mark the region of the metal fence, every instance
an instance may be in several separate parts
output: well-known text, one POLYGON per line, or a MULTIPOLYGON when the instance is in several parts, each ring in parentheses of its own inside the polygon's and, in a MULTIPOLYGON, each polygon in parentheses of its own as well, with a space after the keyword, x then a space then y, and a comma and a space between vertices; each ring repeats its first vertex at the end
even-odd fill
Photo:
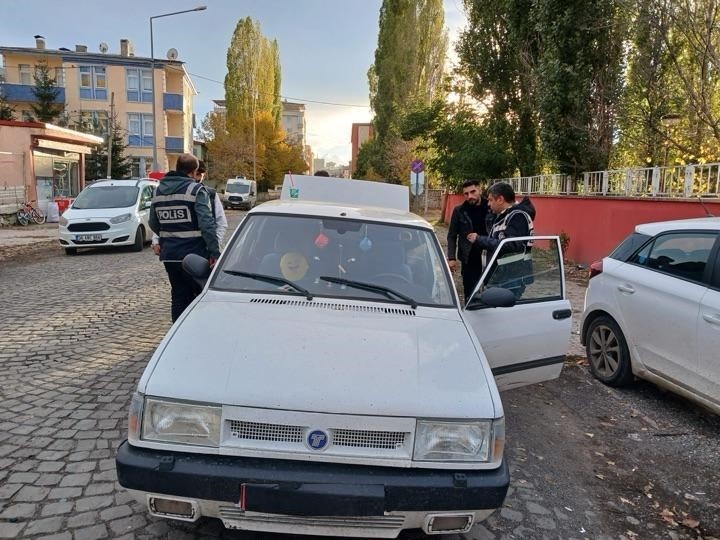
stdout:
POLYGON ((720 163, 668 167, 631 168, 601 171, 585 172, 580 180, 567 175, 555 174, 497 179, 492 182, 504 181, 511 184, 516 192, 526 194, 609 196, 682 198, 703 197, 720 197, 720 163))

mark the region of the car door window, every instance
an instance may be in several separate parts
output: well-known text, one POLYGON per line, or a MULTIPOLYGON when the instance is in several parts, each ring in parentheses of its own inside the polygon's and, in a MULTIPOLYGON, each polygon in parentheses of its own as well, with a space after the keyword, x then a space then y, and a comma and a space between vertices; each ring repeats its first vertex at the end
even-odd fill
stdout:
MULTIPOLYGON (((514 292, 518 304, 525 303, 559 299, 563 298, 563 286, 561 256, 559 245, 554 239, 535 239, 530 246, 523 242, 523 250, 511 249, 501 250, 500 254, 492 264, 489 271, 484 280, 485 288, 496 287, 505 288, 514 292)), ((517 248, 520 243, 516 242, 505 245, 517 248)))
POLYGON ((142 192, 140 203, 140 209, 144 209, 149 205, 153 197, 153 186, 146 186, 142 192))
POLYGON ((630 259, 631 263, 676 277, 702 284, 705 280, 705 271, 714 244, 717 238, 717 232, 688 232, 684 231, 661 235, 641 250, 630 259))

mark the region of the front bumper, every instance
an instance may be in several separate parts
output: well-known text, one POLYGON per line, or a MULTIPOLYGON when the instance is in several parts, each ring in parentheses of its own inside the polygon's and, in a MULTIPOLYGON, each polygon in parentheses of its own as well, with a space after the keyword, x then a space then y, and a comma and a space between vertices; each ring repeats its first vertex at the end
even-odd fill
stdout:
MULTIPOLYGON (((93 220, 97 222, 105 222, 109 229, 97 231, 69 231, 67 227, 59 226, 59 242, 64 247, 91 247, 114 246, 126 246, 134 243, 136 230, 139 225, 137 221, 131 219, 126 222, 118 224, 111 224, 106 220, 93 220)), ((71 220, 70 224, 75 223, 71 220)))
POLYGON ((240 506, 241 511, 298 516, 381 516, 393 512, 425 512, 494 510, 502 505, 509 485, 509 471, 505 461, 495 470, 443 470, 363 466, 299 461, 210 455, 153 450, 131 446, 126 440, 118 449, 116 460, 117 474, 120 485, 137 493, 155 493, 202 500, 226 502, 240 506))

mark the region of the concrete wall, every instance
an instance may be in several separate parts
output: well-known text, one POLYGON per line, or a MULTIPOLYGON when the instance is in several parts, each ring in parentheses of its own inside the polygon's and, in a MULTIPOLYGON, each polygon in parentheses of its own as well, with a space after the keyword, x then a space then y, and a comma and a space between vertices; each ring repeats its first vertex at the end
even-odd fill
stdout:
MULTIPOLYGON (((531 199, 537 211, 535 222, 535 233, 558 235, 563 232, 570 238, 569 248, 565 254, 566 258, 578 263, 589 264, 604 257, 626 236, 631 232, 637 224, 666 220, 705 217, 706 212, 698 199, 677 199, 623 198, 565 196, 547 196, 533 195, 531 199)), ((463 195, 448 195, 445 207, 445 221, 449 222, 453 207, 463 202, 463 195)), ((720 216, 720 199, 703 199, 704 206, 715 216, 720 216)))

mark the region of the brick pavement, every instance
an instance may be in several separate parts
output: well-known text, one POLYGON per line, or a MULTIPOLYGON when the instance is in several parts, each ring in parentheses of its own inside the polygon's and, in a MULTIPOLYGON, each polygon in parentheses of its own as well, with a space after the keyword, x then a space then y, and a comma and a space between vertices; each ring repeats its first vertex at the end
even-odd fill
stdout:
MULTIPOLYGON (((31 264, 4 264, 0 269, 2 283, 0 321, 0 363, 5 374, 0 396, 0 538, 94 539, 99 538, 288 538, 281 536, 225 531, 219 521, 207 520, 191 524, 154 519, 117 484, 114 462, 115 449, 125 437, 127 411, 131 394, 151 353, 169 327, 169 293, 165 273, 150 250, 137 253, 122 251, 93 251, 67 258, 60 251, 31 264)), ((528 521, 550 530, 558 526, 552 512, 535 500, 527 503, 528 521)), ((521 523, 524 514, 507 507, 493 522, 521 523)), ((576 311, 582 307, 582 288, 569 282, 569 292, 576 311)), ((510 497, 537 498, 528 485, 513 486, 510 497)), ((495 538, 484 525, 477 526, 467 538, 495 538)))

